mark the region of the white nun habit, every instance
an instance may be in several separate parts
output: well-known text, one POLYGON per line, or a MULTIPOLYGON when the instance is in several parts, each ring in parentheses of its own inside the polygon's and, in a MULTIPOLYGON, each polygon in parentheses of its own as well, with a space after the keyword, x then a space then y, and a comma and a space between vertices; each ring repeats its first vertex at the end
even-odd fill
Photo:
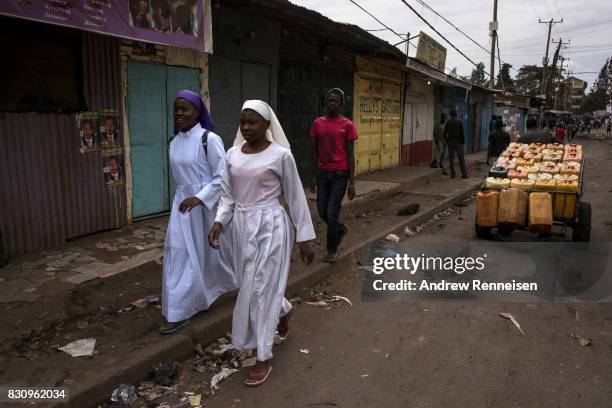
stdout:
POLYGON ((208 245, 207 235, 213 224, 219 198, 221 194, 221 181, 225 168, 225 153, 223 143, 220 137, 212 132, 208 134, 207 157, 202 146, 202 136, 204 129, 198 124, 186 132, 179 132, 170 143, 169 154, 169 161, 176 187, 165 243, 163 266, 162 311, 168 322, 178 322, 189 318, 195 314, 208 308, 222 294, 237 288, 236 278, 231 266, 230 237, 226 237, 225 248, 221 253, 208 245), (197 197, 204 203, 184 213, 179 212, 179 205, 185 199, 193 196, 197 197))
POLYGON ((267 103, 255 100, 245 101, 242 110, 253 109, 271 123, 266 136, 273 143, 263 151, 253 154, 242 153, 244 139, 239 129, 234 145, 227 153, 227 169, 222 181, 223 192, 215 220, 225 227, 233 218, 233 252, 234 268, 240 288, 233 315, 232 343, 237 350, 257 349, 257 357, 260 362, 271 359, 274 335, 280 317, 290 311, 292 306, 284 296, 290 264, 293 243, 315 239, 315 234, 305 195, 287 139, 276 116, 267 103), (280 194, 284 194, 291 218, 279 203, 280 194))

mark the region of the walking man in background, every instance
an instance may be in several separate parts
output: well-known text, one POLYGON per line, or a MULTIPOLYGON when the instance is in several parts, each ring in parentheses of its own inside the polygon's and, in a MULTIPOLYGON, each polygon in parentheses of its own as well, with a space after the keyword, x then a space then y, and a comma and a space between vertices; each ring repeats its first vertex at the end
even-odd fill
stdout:
POLYGON ((438 167, 442 169, 442 174, 447 175, 443 165, 444 156, 446 145, 446 143, 443 136, 445 123, 446 123, 446 114, 442 113, 440 118, 440 122, 434 126, 433 139, 436 149, 436 155, 433 160, 431 166, 435 168, 438 167))
POLYGON ((499 119, 496 123, 496 130, 489 135, 488 140, 488 149, 489 157, 493 159, 493 162, 496 162, 498 158, 501 154, 508 146, 510 142, 510 134, 503 130, 504 126, 503 122, 499 119))
POLYGON ((341 115, 341 109, 345 101, 343 91, 337 88, 329 89, 326 98, 326 115, 316 119, 310 128, 310 136, 314 138, 315 163, 318 170, 316 177, 317 209, 320 216, 327 225, 327 254, 323 261, 334 264, 337 260, 337 249, 349 229, 339 221, 341 203, 348 188, 348 199, 352 200, 355 196, 354 175, 355 162, 354 151, 354 142, 358 137, 356 129, 352 121, 341 115))
POLYGON ((463 179, 469 178, 465 164, 464 149, 465 137, 463 124, 461 120, 457 118, 457 111, 453 109, 450 113, 451 119, 446 123, 443 136, 447 143, 449 155, 451 178, 455 178, 456 174, 454 163, 454 156, 456 152, 458 158, 463 179))

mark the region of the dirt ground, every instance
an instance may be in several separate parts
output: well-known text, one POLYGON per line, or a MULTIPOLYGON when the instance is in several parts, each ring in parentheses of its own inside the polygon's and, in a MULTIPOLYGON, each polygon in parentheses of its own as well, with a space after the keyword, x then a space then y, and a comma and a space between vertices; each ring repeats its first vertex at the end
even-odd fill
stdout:
MULTIPOLYGON (((359 268, 360 260, 367 255, 367 248, 337 265, 337 270, 330 279, 303 293, 304 298, 314 295, 324 299, 338 293, 352 300, 352 306, 340 301, 321 306, 297 304, 290 339, 274 349, 273 371, 267 383, 254 390, 241 385, 248 369, 244 368, 221 383, 221 389, 211 396, 209 385, 212 374, 197 372, 199 358, 195 357, 182 363, 173 391, 157 399, 155 403, 167 402, 169 406, 179 406, 189 393, 202 394, 205 406, 211 408, 266 407, 537 407, 609 407, 612 395, 612 306, 608 303, 467 303, 445 302, 380 303, 360 301, 363 272, 359 268), (512 312, 525 332, 525 337, 509 322, 499 317, 498 312, 512 312), (592 340, 592 344, 583 347, 569 332, 592 340)), ((581 140, 587 147, 589 163, 587 192, 585 196, 594 206, 593 240, 609 242, 612 235, 610 211, 610 185, 602 182, 612 176, 612 141, 581 140)), ((456 213, 431 223, 417 235, 406 239, 405 246, 414 243, 434 245, 441 242, 473 241, 474 205, 473 201, 455 208, 456 213)), ((518 231, 513 239, 519 241, 538 241, 533 234, 518 231)), ((571 233, 563 235, 556 233, 552 241, 566 241, 571 233)), ((144 399, 139 399, 138 406, 146 406, 144 399)))
MULTIPOLYGON (((163 322, 159 305, 151 305, 142 309, 129 306, 132 301, 151 294, 159 294, 161 290, 161 267, 159 263, 151 262, 132 270, 103 279, 94 279, 69 290, 58 288, 57 292, 31 303, 13 303, 0 305, 0 323, 7 329, 0 332, 0 383, 36 386, 52 386, 69 385, 78 382, 82 372, 110 366, 129 357, 135 350, 154 345, 163 339, 156 330, 163 322), (92 337, 96 339, 96 356, 73 358, 56 349, 73 341, 92 337)), ((434 206, 447 195, 465 188, 469 180, 455 180, 453 188, 443 187, 451 181, 447 178, 440 178, 423 187, 426 193, 404 191, 398 192, 384 201, 372 200, 345 209, 343 216, 351 231, 344 244, 348 246, 357 245, 363 237, 393 226, 404 217, 397 216, 397 211, 409 204, 420 203, 420 212, 434 206), (436 190, 442 190, 445 194, 436 194, 436 190)), ((316 253, 324 254, 324 234, 323 223, 317 219, 315 227, 319 238, 315 243, 316 253)), ((302 273, 304 267, 299 261, 292 264, 292 273, 302 273)))

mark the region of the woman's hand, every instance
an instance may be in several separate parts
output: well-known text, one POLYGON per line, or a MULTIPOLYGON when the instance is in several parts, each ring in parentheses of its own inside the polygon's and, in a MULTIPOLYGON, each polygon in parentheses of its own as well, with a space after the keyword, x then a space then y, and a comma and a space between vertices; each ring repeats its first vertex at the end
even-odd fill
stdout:
POLYGON ((314 259, 314 252, 312 247, 311 242, 307 241, 305 242, 300 242, 299 246, 300 250, 300 254, 301 258, 305 265, 308 265, 312 263, 314 259))
POLYGON ((188 212, 195 207, 203 204, 201 200, 198 198, 194 196, 186 199, 181 202, 179 206, 179 211, 182 213, 188 212))
POLYGON ((210 246, 216 249, 219 249, 220 245, 219 244, 219 237, 222 232, 223 228, 222 224, 215 222, 208 235, 208 238, 210 246))

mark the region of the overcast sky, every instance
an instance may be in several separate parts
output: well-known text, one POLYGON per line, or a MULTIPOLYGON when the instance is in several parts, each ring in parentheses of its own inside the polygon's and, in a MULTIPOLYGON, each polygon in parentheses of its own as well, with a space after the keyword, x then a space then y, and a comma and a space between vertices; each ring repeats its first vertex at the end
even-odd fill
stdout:
MULTIPOLYGON (((516 69, 526 64, 541 64, 546 46, 547 24, 538 24, 538 19, 547 20, 564 20, 564 24, 554 24, 551 37, 557 42, 560 38, 571 41, 562 54, 569 59, 569 68, 578 77, 587 81, 590 88, 598 74, 584 72, 599 71, 607 58, 612 56, 612 0, 498 0, 499 42, 502 61, 510 63, 516 69)), ((400 0, 354 0, 397 33, 410 32, 412 37, 422 30, 447 47, 446 72, 456 66, 460 75, 470 75, 473 66, 424 23, 400 0)), ((491 46, 488 27, 493 11, 493 0, 422 0, 488 50, 491 46)), ((290 0, 294 3, 319 12, 335 21, 351 23, 368 30, 383 27, 349 0, 290 0)), ((475 62, 484 62, 489 72, 490 55, 416 0, 406 0, 420 14, 457 47, 475 62)), ((392 44, 401 41, 396 35, 388 31, 371 32, 392 44)), ((551 44, 548 60, 552 61, 555 45, 551 44)), ((411 45, 409 55, 414 56, 415 48, 411 45)), ((413 39, 412 43, 417 44, 418 39, 413 39)), ((517 71, 512 71, 513 78, 517 71)))

